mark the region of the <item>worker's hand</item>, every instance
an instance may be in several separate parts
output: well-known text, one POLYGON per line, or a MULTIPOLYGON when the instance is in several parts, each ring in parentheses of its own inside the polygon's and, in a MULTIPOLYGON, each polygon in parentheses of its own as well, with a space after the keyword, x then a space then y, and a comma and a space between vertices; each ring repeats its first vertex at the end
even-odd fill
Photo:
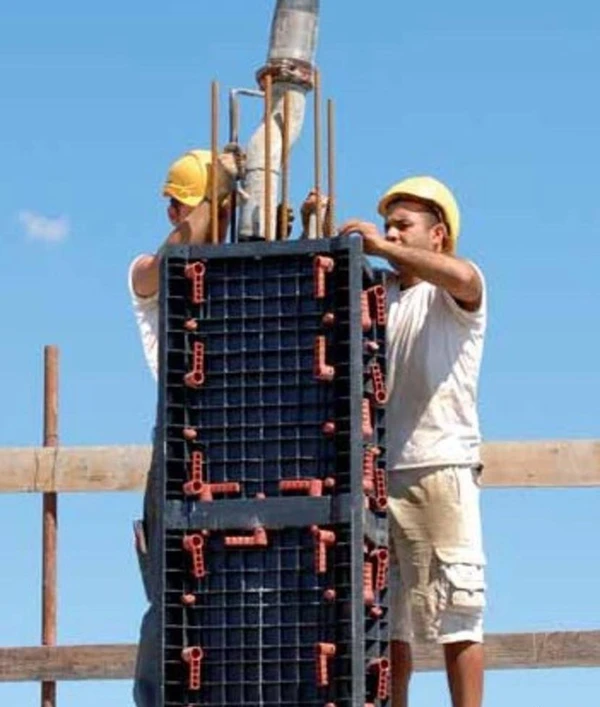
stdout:
MULTIPOLYGON (((309 223, 311 215, 316 215, 317 211, 317 195, 316 190, 312 189, 309 193, 302 205, 301 210, 301 214, 303 231, 306 235, 309 230, 309 223)), ((321 193, 320 197, 321 205, 322 224, 326 224, 327 215, 329 204, 329 197, 325 194, 321 193)))
POLYGON ((383 250, 385 246, 385 239, 379 232, 375 224, 369 222, 357 220, 349 220, 341 226, 337 233, 341 236, 346 236, 356 232, 362 236, 364 253, 377 256, 383 255, 383 250))
POLYGON ((289 206, 287 208, 287 228, 284 233, 284 217, 283 204, 278 204, 277 209, 277 227, 276 236, 277 240, 285 240, 289 238, 292 232, 293 224, 295 217, 293 209, 289 206))
POLYGON ((227 152, 219 155, 218 160, 219 171, 218 186, 219 198, 221 198, 232 192, 235 187, 235 184, 238 177, 238 165, 234 154, 227 152))
MULTIPOLYGON (((219 155, 217 161, 217 197, 220 202, 234 190, 236 185, 236 181, 239 177, 239 162, 234 153, 226 152, 219 155)), ((212 193, 212 171, 209 166, 209 176, 207 188, 207 199, 210 200, 212 193)))

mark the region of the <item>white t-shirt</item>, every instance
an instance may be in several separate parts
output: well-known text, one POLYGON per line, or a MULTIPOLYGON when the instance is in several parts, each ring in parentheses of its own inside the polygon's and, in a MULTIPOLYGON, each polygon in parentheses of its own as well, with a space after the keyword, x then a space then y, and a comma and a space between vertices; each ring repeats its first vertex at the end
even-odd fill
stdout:
POLYGON ((146 298, 138 296, 133 289, 132 277, 133 269, 138 259, 147 256, 141 255, 132 261, 129 269, 128 278, 128 287, 132 302, 135 317, 138 327, 143 348, 144 355, 148 365, 155 380, 158 380, 158 341, 159 307, 159 298, 158 291, 156 294, 146 298))
POLYGON ((480 461, 480 434, 477 407, 477 388, 483 350, 487 316, 486 287, 482 272, 475 266, 483 284, 482 303, 477 312, 469 312, 461 308, 447 291, 424 281, 401 292, 397 276, 386 275, 388 311, 387 332, 387 379, 388 401, 386 411, 387 468, 391 470, 441 465, 474 464, 480 461))

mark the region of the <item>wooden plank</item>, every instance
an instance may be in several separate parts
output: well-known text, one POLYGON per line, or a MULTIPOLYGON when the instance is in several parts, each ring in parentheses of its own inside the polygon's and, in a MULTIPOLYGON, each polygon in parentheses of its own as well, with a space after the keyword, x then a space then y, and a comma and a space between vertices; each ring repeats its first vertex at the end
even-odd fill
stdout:
POLYGON ((14 682, 21 681, 36 682, 52 680, 106 680, 131 679, 134 673, 137 646, 128 644, 119 645, 83 645, 44 647, 0 648, 0 682, 14 682))
MULTIPOLYGON (((56 680, 129 680, 133 677, 137 647, 133 644, 97 645, 11 648, 0 648, 0 682, 56 680)), ((578 631, 551 633, 491 634, 486 637, 486 668, 490 670, 513 669, 600 668, 600 631, 578 631)), ((441 649, 437 646, 420 646, 415 649, 415 666, 418 671, 442 670, 441 649)))
MULTIPOLYGON (((485 649, 486 669, 496 670, 511 669, 532 669, 600 667, 600 630, 595 631, 577 631, 537 633, 490 634, 486 636, 485 649)), ((439 650, 435 647, 421 646, 415 648, 415 668, 420 671, 438 670, 442 668, 442 662, 439 650)))
POLYGON ((483 484, 488 487, 587 487, 600 485, 600 440, 576 440, 550 441, 492 442, 483 445, 482 454, 484 465, 483 484))
POLYGON ((149 446, 130 446, 80 447, 61 447, 53 449, 38 447, 0 449, 0 492, 46 492, 50 491, 65 492, 134 491, 142 490, 150 462, 151 450, 149 446))
MULTIPOLYGON (((151 455, 150 446, 129 446, 38 448, 0 448, 0 492, 52 492, 140 491, 143 487, 151 455)), ((600 440, 517 442, 491 442, 483 446, 484 473, 483 480, 485 487, 581 487, 600 486, 600 440)))

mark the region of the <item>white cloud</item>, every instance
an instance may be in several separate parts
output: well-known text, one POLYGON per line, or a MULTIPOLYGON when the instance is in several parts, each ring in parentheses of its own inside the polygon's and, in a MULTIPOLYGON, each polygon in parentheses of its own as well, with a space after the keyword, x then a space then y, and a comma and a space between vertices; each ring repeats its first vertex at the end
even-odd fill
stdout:
POLYGON ((18 215, 18 219, 22 226, 28 239, 56 243, 63 241, 68 236, 70 229, 69 220, 65 217, 51 218, 28 211, 21 211, 18 215))

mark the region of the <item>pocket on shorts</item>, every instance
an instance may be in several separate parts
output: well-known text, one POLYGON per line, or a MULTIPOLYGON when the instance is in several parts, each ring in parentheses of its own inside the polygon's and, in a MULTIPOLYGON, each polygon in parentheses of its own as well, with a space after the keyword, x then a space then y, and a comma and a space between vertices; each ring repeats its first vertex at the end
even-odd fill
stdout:
POLYGON ((448 563, 439 561, 438 592, 439 608, 443 611, 450 611, 454 613, 469 614, 477 614, 482 612, 486 605, 485 590, 484 564, 454 562, 448 563))

